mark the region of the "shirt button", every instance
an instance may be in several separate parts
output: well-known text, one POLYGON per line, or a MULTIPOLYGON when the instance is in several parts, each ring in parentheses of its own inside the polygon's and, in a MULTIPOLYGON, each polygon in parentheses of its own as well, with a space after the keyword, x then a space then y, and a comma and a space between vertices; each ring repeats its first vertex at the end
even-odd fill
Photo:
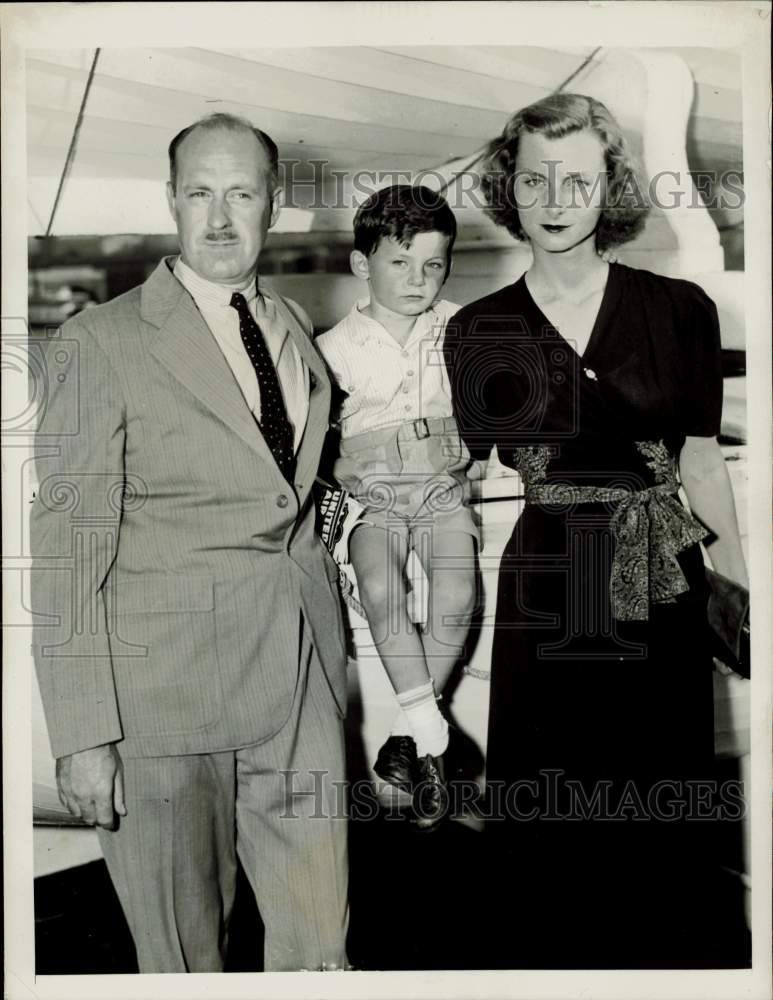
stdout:
POLYGON ((408 375, 406 376, 412 376, 414 375, 414 371, 412 370, 408 370, 406 374, 408 375))
POLYGON ((595 371, 591 368, 584 368, 585 376, 592 380, 597 380, 597 375, 595 371))
POLYGON ((401 355, 404 358, 408 358, 409 356, 409 352, 407 351, 403 351, 402 350, 401 355))
POLYGON ((410 392, 409 388, 410 387, 404 386, 402 390, 403 393, 406 394, 410 392))
POLYGON ((410 411, 412 408, 410 404, 409 404, 404 407, 406 411, 410 411))
POLYGON ((289 503, 289 498, 284 494, 280 494, 277 498, 276 503, 278 507, 282 508, 286 508, 289 503))

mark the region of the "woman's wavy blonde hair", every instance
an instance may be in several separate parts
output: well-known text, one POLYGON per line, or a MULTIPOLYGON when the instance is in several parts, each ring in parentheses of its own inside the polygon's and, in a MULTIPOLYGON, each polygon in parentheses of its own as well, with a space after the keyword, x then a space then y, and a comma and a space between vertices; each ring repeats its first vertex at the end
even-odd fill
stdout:
POLYGON ((640 183, 636 164, 620 127, 603 103, 588 96, 568 93, 556 93, 517 111, 510 119, 501 134, 490 142, 484 155, 485 171, 482 176, 482 189, 488 206, 485 211, 495 223, 505 227, 517 240, 527 239, 520 224, 514 189, 516 170, 516 161, 520 137, 525 132, 538 133, 552 139, 587 129, 593 130, 602 143, 606 165, 607 179, 603 208, 596 232, 596 246, 600 251, 634 239, 643 229, 650 206, 640 183))

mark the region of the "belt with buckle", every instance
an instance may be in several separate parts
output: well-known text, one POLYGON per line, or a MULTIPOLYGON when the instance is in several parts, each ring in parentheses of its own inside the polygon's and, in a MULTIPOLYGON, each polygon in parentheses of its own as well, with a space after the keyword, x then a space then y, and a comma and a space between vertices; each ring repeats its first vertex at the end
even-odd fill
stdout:
POLYGON ((419 418, 412 421, 408 421, 398 426, 396 437, 400 440, 423 440, 435 435, 445 434, 457 430, 457 425, 454 417, 431 417, 429 418, 419 418))
POLYGON ((341 442, 342 452, 348 452, 357 451, 399 440, 423 440, 439 434, 450 433, 458 428, 454 417, 436 417, 434 418, 421 418, 394 425, 389 425, 376 430, 345 438, 341 442))

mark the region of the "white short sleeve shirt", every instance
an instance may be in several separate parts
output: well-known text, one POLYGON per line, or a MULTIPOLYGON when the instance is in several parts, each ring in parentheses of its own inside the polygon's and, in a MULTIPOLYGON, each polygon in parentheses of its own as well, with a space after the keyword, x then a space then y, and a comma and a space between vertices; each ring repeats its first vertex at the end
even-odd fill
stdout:
POLYGON ((340 414, 342 438, 417 419, 452 416, 452 406, 450 385, 443 357, 443 343, 446 323, 461 307, 441 299, 418 317, 405 346, 401 346, 378 321, 362 313, 369 300, 358 301, 347 316, 315 341, 338 387, 346 394, 340 414))

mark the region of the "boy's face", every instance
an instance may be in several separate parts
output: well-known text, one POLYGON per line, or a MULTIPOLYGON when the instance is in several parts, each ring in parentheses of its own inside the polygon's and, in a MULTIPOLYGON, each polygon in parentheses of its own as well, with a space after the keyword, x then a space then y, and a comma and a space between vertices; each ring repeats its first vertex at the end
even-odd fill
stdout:
POLYGON ((429 308, 438 296, 446 277, 448 258, 449 237, 436 231, 417 233, 408 247, 393 238, 382 239, 373 253, 368 257, 358 251, 353 251, 351 261, 353 272, 368 281, 372 302, 400 316, 417 316, 429 308))

